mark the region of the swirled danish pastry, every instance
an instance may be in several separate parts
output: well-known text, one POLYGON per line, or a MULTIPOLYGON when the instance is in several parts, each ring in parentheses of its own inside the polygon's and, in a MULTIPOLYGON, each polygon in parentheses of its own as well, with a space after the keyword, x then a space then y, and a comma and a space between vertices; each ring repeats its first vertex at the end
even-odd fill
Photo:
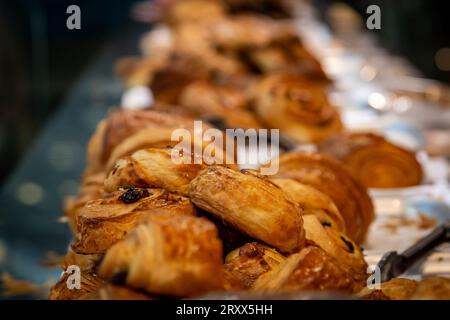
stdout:
POLYGON ((343 133, 332 137, 322 143, 319 147, 320 152, 327 154, 343 162, 350 172, 362 182, 366 187, 373 188, 393 188, 413 186, 420 184, 423 178, 423 172, 420 164, 413 153, 394 144, 389 142, 381 136, 370 133, 343 133))
POLYGON ((261 177, 249 171, 238 172, 225 167, 211 166, 200 173, 190 184, 189 197, 197 206, 222 219, 231 226, 255 239, 262 241, 284 252, 296 252, 304 245, 304 231, 302 225, 301 208, 289 199, 281 189, 267 179, 261 177))
POLYGON ((339 114, 337 111, 329 102, 322 86, 309 82, 293 75, 271 75, 264 78, 260 83, 256 85, 253 94, 253 102, 257 114, 266 124, 272 128, 279 128, 282 132, 298 142, 319 142, 342 130, 342 125, 339 114))
POLYGON ((214 85, 204 82, 194 82, 185 88, 180 98, 180 105, 200 116, 218 116, 224 120, 226 126, 230 128, 262 128, 262 124, 258 120, 251 112, 246 110, 247 106, 247 98, 243 92, 230 86, 220 86, 214 85))

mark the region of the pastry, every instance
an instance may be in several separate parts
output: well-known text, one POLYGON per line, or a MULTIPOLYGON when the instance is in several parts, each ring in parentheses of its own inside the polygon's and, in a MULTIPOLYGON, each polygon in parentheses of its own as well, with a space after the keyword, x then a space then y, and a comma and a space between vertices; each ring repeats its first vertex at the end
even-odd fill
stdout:
POLYGON ((343 162, 350 172, 364 184, 367 188, 394 188, 414 186, 420 184, 423 178, 423 172, 420 164, 413 153, 394 144, 389 142, 381 136, 370 133, 345 133, 331 137, 319 146, 319 151, 343 162))
POLYGON ((119 276, 123 278, 126 285, 132 288, 145 290, 150 293, 180 297, 191 297, 208 291, 217 290, 222 284, 222 245, 217 236, 217 231, 214 225, 206 219, 182 215, 168 216, 150 217, 146 223, 138 225, 127 237, 114 245, 107 251, 99 269, 99 275, 103 278, 109 280, 119 276))
POLYGON ((256 85, 252 94, 254 107, 257 114, 270 128, 279 128, 283 134, 285 134, 296 141, 303 143, 308 142, 317 143, 341 131, 342 125, 338 111, 329 103, 322 85, 312 83, 293 75, 270 75, 262 79, 260 83, 256 85))
POLYGON ((339 162, 321 154, 297 152, 290 152, 281 155, 279 158, 277 178, 289 178, 313 187, 330 197, 336 206, 345 222, 347 236, 357 243, 361 243, 364 239, 367 233, 368 228, 374 217, 374 210, 372 202, 365 187, 351 175, 351 173, 339 162))
POLYGON ((238 281, 241 283, 243 288, 250 288, 257 279, 263 274, 275 268, 286 259, 286 258, 275 250, 267 246, 254 242, 252 242, 234 250, 228 254, 225 260, 224 268, 238 281))
POLYGON ((87 202, 83 208, 79 211, 76 219, 77 223, 76 228, 76 241, 72 246, 73 250, 78 253, 87 254, 103 253, 112 245, 126 236, 135 226, 144 221, 151 215, 195 215, 195 210, 190 202, 187 198, 170 193, 162 189, 146 189, 136 188, 132 186, 124 186, 118 190, 108 194, 104 194, 101 198, 87 202))
POLYGON ((363 286, 364 282, 357 281, 353 278, 351 273, 341 267, 337 261, 323 250, 314 246, 308 246, 297 253, 290 256, 276 268, 262 275, 256 280, 251 289, 255 291, 272 292, 283 292, 307 290, 356 292, 363 286))
POLYGON ((212 166, 203 171, 190 183, 189 196, 194 204, 215 216, 221 218, 234 228, 283 252, 296 252, 304 245, 304 233, 300 207, 290 200, 281 189, 267 179, 246 170, 239 172, 224 167, 212 166))
POLYGON ((316 216, 323 225, 327 225, 345 233, 346 229, 345 221, 334 203, 330 197, 311 186, 299 182, 292 179, 280 179, 274 178, 270 180, 283 190, 283 191, 302 207, 303 211, 303 215, 307 215, 311 214, 316 216))

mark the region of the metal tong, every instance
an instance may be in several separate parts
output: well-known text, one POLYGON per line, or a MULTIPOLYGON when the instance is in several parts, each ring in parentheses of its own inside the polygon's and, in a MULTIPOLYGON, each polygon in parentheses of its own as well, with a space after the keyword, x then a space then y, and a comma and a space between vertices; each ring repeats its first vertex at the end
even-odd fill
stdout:
POLYGON ((385 253, 376 266, 380 269, 381 282, 389 281, 391 279, 399 276, 405 272, 418 261, 430 254, 433 250, 435 248, 441 244, 450 241, 450 220, 445 223, 437 227, 429 234, 404 251, 403 253, 399 254, 395 251, 390 251, 385 253))

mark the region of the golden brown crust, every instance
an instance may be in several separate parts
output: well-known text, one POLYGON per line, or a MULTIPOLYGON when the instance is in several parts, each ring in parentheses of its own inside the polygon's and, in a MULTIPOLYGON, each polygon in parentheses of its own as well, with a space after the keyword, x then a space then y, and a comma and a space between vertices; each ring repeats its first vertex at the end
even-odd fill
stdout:
POLYGON ((147 110, 139 110, 119 109, 114 111, 104 120, 99 124, 89 143, 88 150, 88 166, 85 174, 89 175, 104 170, 106 165, 110 159, 111 155, 116 159, 134 150, 140 146, 163 146, 172 145, 171 143, 165 144, 167 140, 171 140, 168 130, 172 130, 176 128, 192 128, 194 124, 194 118, 188 116, 179 112, 147 110), (146 130, 146 140, 141 136, 137 136, 138 141, 133 141, 132 136, 139 134, 141 130, 146 130), (125 142, 127 146, 122 146, 123 150, 114 152, 116 147, 125 142), (148 136, 149 130, 153 130, 153 134, 148 136))
POLYGON ((241 247, 236 249, 228 254, 226 258, 224 267, 226 271, 230 273, 235 279, 241 283, 243 288, 250 288, 259 276, 275 268, 286 259, 286 258, 275 250, 259 243, 254 242, 252 243, 248 243, 241 247))
POLYGON ((365 187, 355 179, 345 167, 337 161, 323 155, 317 154, 297 152, 283 153, 279 158, 279 170, 276 177, 281 178, 290 178, 307 185, 310 185, 330 197, 336 205, 345 222, 347 235, 357 243, 361 243, 367 234, 368 228, 374 217, 374 210, 372 202, 365 187))
POLYGON ((319 147, 320 152, 327 154, 343 162, 350 172, 362 182, 366 187, 375 188, 390 188, 405 187, 417 185, 422 181, 423 174, 421 166, 413 153, 389 142, 381 136, 370 133, 346 133, 334 136, 322 143, 319 147))
POLYGON ((162 189, 152 189, 126 188, 107 194, 96 200, 90 201, 79 211, 77 218, 76 237, 76 242, 71 246, 76 253, 89 254, 102 253, 112 245, 123 238, 138 224, 142 222, 150 216, 155 214, 172 215, 195 215, 195 210, 190 200, 184 197, 172 194, 162 189))
POLYGON ((69 226, 74 233, 76 229, 76 217, 80 209, 89 201, 99 198, 102 193, 104 193, 104 187, 103 189, 104 180, 106 175, 102 172, 96 174, 85 176, 82 181, 79 193, 76 197, 72 198, 66 198, 65 203, 64 213, 68 220, 69 226))
POLYGON ((313 243, 322 249, 335 259, 336 259, 341 267, 350 272, 355 280, 365 280, 367 276, 367 267, 368 267, 360 248, 350 239, 347 236, 333 228, 323 226, 316 216, 312 215, 308 215, 303 217, 306 236, 308 243, 313 243))
POLYGON ((419 282, 416 289, 414 293, 411 297, 412 300, 450 300, 450 279, 445 277, 431 277, 423 280, 419 282))
POLYGON ((181 297, 194 296, 202 293, 220 288, 222 284, 222 245, 217 236, 217 231, 214 225, 206 219, 187 216, 153 216, 148 219, 147 223, 139 225, 123 240, 112 246, 107 252, 99 269, 99 275, 106 279, 112 279, 118 274, 126 272, 126 284, 133 288, 145 290, 150 293, 181 297))
POLYGON ((344 233, 346 230, 345 222, 335 204, 328 196, 311 186, 306 185, 292 179, 278 179, 274 178, 270 180, 281 188, 284 192, 303 208, 303 215, 307 215, 311 214, 316 216, 322 224, 329 224, 334 228, 344 233))
POLYGON ((302 227, 301 208, 290 200, 281 189, 267 179, 262 178, 248 171, 238 172, 224 167, 212 166, 203 171, 190 183, 189 197, 197 206, 226 221, 229 225, 254 238, 264 242, 284 252, 296 252, 304 245, 304 231, 302 227))
POLYGON ((180 98, 180 104, 189 110, 200 116, 217 116, 224 120, 226 126, 233 128, 261 128, 262 125, 253 114, 246 110, 247 106, 247 98, 243 92, 230 86, 218 86, 202 81, 197 81, 186 87, 180 98))
POLYGON ((254 104, 257 115, 268 125, 272 128, 280 128, 281 132, 289 136, 299 142, 319 142, 325 139, 331 135, 341 131, 342 125, 339 114, 335 108, 329 103, 324 90, 322 86, 304 80, 297 76, 280 74, 282 75, 271 75, 264 78, 255 88, 253 95, 254 104))
POLYGON ((252 290, 267 292, 279 292, 308 290, 331 291, 341 291, 354 292, 360 289, 363 284, 352 277, 351 273, 342 268, 336 260, 321 249, 312 245, 303 249, 298 253, 292 255, 275 269, 259 277, 252 287, 252 290))
POLYGON ((95 273, 88 271, 80 271, 80 288, 78 289, 74 288, 70 289, 68 284, 69 276, 72 276, 65 272, 56 284, 51 287, 49 298, 51 300, 75 300, 79 299, 83 296, 90 293, 95 291, 103 285, 104 281, 98 277, 95 273))
POLYGON ((391 280, 380 284, 380 289, 374 289, 364 288, 357 294, 364 299, 378 300, 379 299, 386 300, 384 299, 397 300, 406 300, 410 299, 416 290, 417 286, 417 282, 416 281, 404 278, 395 278, 391 280))
POLYGON ((369 289, 365 288, 357 294, 364 299, 372 299, 376 300, 385 297, 392 300, 450 300, 450 279, 443 277, 430 277, 419 281, 403 278, 395 278, 389 281, 380 284, 380 289, 369 289))
POLYGON ((123 185, 133 185, 143 187, 154 187, 163 188, 169 191, 185 195, 188 191, 190 181, 197 176, 200 171, 206 167, 204 163, 195 164, 194 159, 195 155, 191 155, 189 163, 175 163, 172 159, 172 152, 177 152, 177 149, 166 149, 148 148, 136 152, 131 155, 119 160, 108 175, 105 181, 105 190, 112 191, 123 185))

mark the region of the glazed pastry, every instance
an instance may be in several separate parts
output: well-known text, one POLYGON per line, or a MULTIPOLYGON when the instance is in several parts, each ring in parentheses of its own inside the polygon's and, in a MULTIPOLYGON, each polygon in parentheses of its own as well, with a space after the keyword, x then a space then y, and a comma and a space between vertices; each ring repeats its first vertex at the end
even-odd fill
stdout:
POLYGON ((330 138, 322 143, 319 147, 320 152, 327 154, 343 162, 350 172, 362 182, 366 187, 373 188, 392 188, 413 186, 420 184, 423 178, 423 174, 421 166, 413 153, 406 150, 389 142, 382 137, 371 133, 345 133, 330 138))
POLYGON ((431 277, 420 281, 418 284, 416 289, 414 293, 411 297, 412 300, 450 300, 450 279, 445 277, 431 277))
POLYGON ((322 224, 330 226, 344 233, 346 232, 345 222, 336 206, 328 196, 316 189, 308 185, 303 184, 292 179, 276 179, 271 179, 271 181, 281 188, 284 192, 303 208, 303 215, 308 215, 310 214, 315 215, 322 224))
POLYGON ((367 266, 360 248, 350 239, 344 234, 335 229, 323 224, 313 215, 308 215, 303 217, 304 223, 304 227, 307 241, 310 243, 312 242, 338 261, 340 266, 351 273, 353 277, 356 281, 363 280, 367 277, 367 266))
POLYGON ((125 155, 132 150, 144 146, 148 147, 174 145, 171 141, 169 133, 177 128, 186 128, 190 129, 193 127, 195 118, 177 112, 146 110, 132 110, 120 109, 114 111, 105 119, 98 126, 88 145, 88 166, 85 174, 88 175, 105 170, 107 164, 121 156, 125 155), (110 161, 111 155, 113 159, 110 161))
MULTIPOLYGON (((150 148, 137 151, 131 155, 119 160, 107 177, 105 181, 105 190, 112 191, 123 185, 132 185, 142 187, 152 187, 163 188, 169 191, 185 195, 188 193, 189 185, 190 181, 196 177, 200 171, 207 167, 205 158, 200 155, 193 154, 187 156, 186 163, 179 163, 184 159, 180 158, 173 161, 172 155, 176 153, 177 157, 180 152, 176 149, 162 149, 150 148)), ((225 160, 221 160, 219 153, 216 153, 219 162, 226 163, 224 162, 234 163, 231 159, 225 160)))
POLYGON ((220 86, 214 85, 204 82, 195 82, 186 87, 180 98, 180 104, 189 110, 202 117, 217 116, 224 120, 225 124, 228 128, 262 128, 262 125, 253 114, 246 110, 247 106, 247 101, 246 97, 241 91, 229 86, 220 86))
POLYGON ((329 83, 330 81, 324 72, 320 63, 304 48, 297 36, 292 36, 291 38, 280 41, 273 42, 262 48, 250 49, 245 52, 246 59, 251 62, 252 66, 257 69, 260 73, 265 74, 278 73, 289 74, 300 77, 325 85, 329 83))
POLYGON ((89 271, 94 272, 98 264, 102 257, 102 254, 79 254, 74 251, 69 247, 67 254, 64 257, 62 264, 62 267, 65 271, 70 265, 75 265, 79 267, 81 271, 89 271))
POLYGON ((179 24, 189 22, 202 23, 206 23, 218 20, 223 18, 226 15, 225 8, 220 1, 200 0, 185 0, 181 1, 175 1, 168 11, 164 19, 166 21, 171 24, 179 24))
POLYGON ((281 41, 283 39, 290 38, 295 34, 295 30, 291 24, 286 22, 280 22, 263 16, 255 15, 246 15, 244 14, 221 20, 211 26, 211 37, 214 45, 224 51, 234 51, 249 48, 262 48, 268 45, 275 40, 281 41))
POLYGON ((367 233, 368 228, 374 217, 374 210, 372 202, 365 187, 355 179, 345 167, 337 161, 320 154, 297 152, 289 152, 281 155, 278 160, 279 171, 276 178, 289 178, 313 187, 330 197, 338 209, 346 225, 346 233, 351 239, 357 243, 361 243, 364 239, 367 233))
POLYGON ((283 252, 296 252, 304 245, 304 233, 300 207, 289 199, 281 189, 267 179, 261 177, 247 170, 240 172, 223 167, 213 166, 201 172, 190 184, 189 196, 195 205, 222 219, 229 225, 253 238, 264 242, 283 252))
POLYGON ((147 223, 139 225, 123 240, 112 246, 107 252, 99 268, 99 275, 103 278, 110 280, 120 275, 124 276, 126 285, 136 289, 141 289, 151 293, 181 297, 191 297, 209 291, 218 289, 222 283, 221 275, 222 271, 222 248, 221 243, 217 236, 217 231, 214 225, 206 219, 181 215, 171 216, 161 216, 150 217, 147 223))
POLYGON ((65 201, 65 205, 64 212, 71 230, 75 233, 76 227, 76 217, 78 212, 88 201, 93 200, 99 198, 102 193, 104 193, 103 185, 106 175, 102 172, 94 174, 85 176, 82 181, 79 193, 76 197, 68 197, 65 201))
POLYGON ((80 210, 77 217, 76 236, 76 242, 71 246, 76 253, 88 254, 103 253, 112 245, 126 236, 127 233, 140 223, 146 220, 149 216, 158 214, 169 215, 195 215, 195 210, 190 202, 187 198, 170 193, 162 189, 142 189, 129 186, 108 194, 105 194, 99 199, 87 202, 85 206, 80 210))
POLYGON ((259 276, 275 268, 286 259, 286 258, 275 250, 267 246, 254 242, 248 243, 241 247, 236 249, 228 254, 226 258, 224 268, 237 280, 241 283, 243 288, 250 288, 259 276))
POLYGON ((342 130, 342 125, 339 114, 335 108, 329 102, 322 86, 314 83, 308 82, 296 76, 290 75, 272 75, 264 78, 255 88, 253 94, 253 101, 256 113, 266 124, 272 128, 278 128, 285 134, 298 142, 319 142, 342 130))
POLYGON ((413 280, 402 278, 395 278, 391 280, 380 284, 380 289, 374 289, 364 288, 357 294, 364 299, 371 300, 406 300, 410 299, 416 290, 417 286, 417 282, 413 280))
POLYGON ((337 261, 323 250, 314 246, 303 248, 300 252, 290 256, 276 268, 260 276, 252 286, 252 290, 267 292, 283 292, 307 290, 314 291, 314 290, 339 291, 355 292, 361 289, 364 283, 353 279, 352 274, 341 267, 337 261))
POLYGON ((357 294, 364 299, 375 300, 387 299, 392 300, 450 300, 450 279, 445 277, 437 277, 426 278, 420 281, 415 281, 410 279, 400 278, 395 278, 389 281, 380 284, 380 289, 371 289, 365 288, 357 294))

